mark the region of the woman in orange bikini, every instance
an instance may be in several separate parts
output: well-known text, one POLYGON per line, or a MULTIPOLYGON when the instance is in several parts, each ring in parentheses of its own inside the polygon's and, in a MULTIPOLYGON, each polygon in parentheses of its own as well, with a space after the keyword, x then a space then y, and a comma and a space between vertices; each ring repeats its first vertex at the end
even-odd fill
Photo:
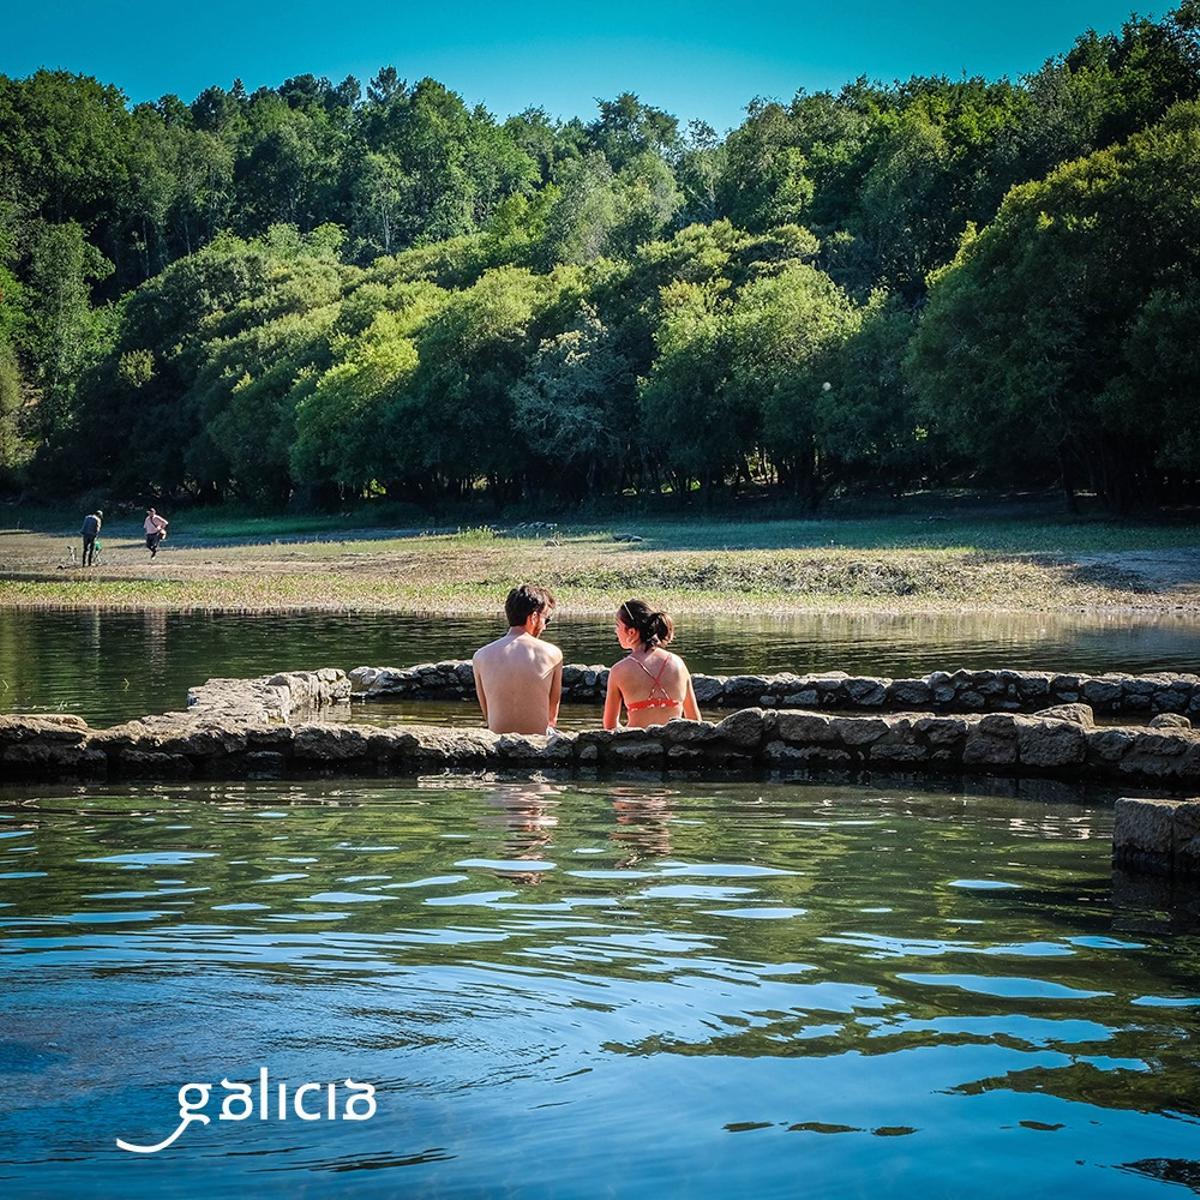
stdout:
POLYGON ((660 725, 680 716, 693 720, 702 719, 689 672, 682 658, 664 649, 673 637, 673 623, 667 614, 653 610, 643 600, 631 599, 621 605, 616 614, 615 631, 618 641, 629 654, 610 669, 604 715, 604 729, 617 729, 623 702, 628 713, 628 727, 639 728, 660 725))

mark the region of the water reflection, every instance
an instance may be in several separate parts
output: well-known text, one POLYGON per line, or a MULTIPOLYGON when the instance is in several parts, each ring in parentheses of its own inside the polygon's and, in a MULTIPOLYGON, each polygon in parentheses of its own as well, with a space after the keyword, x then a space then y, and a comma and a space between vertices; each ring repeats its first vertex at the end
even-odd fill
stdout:
POLYGON ((483 830, 501 830, 503 851, 502 861, 491 865, 496 877, 521 885, 537 885, 544 877, 543 851, 552 846, 554 831, 558 824, 557 808, 563 788, 547 782, 532 781, 503 786, 485 793, 484 800, 486 807, 478 823, 483 830), (536 865, 531 869, 523 869, 521 864, 528 861, 536 865))
POLYGON ((616 825, 610 836, 622 852, 614 862, 618 869, 632 868, 647 859, 665 858, 672 854, 671 824, 672 812, 667 793, 655 794, 648 789, 626 789, 614 787, 611 793, 616 825))
MULTIPOLYGON (((327 613, 236 614, 12 610, 0 613, 0 710, 19 711, 66 709, 101 724, 182 706, 187 688, 210 677, 248 675, 318 666, 401 665, 419 660, 462 657, 498 633, 497 622, 479 618, 327 613)), ((840 670, 897 677, 959 667, 1005 667, 1093 672, 1200 669, 1200 620, 1182 616, 1149 617, 1077 614, 967 613, 924 615, 806 614, 786 617, 682 618, 677 643, 695 671, 715 673, 840 670)), ((615 658, 610 622, 566 614, 552 628, 569 662, 608 663, 615 658)))
POLYGON ((797 1178, 818 1195, 910 1194, 936 1180, 951 1195, 980 1184, 1001 1195, 1029 1185, 1116 1194, 1177 1186, 1200 1157, 1200 926, 1160 893, 1109 882, 1110 809, 1069 799, 764 783, 607 786, 432 776, 415 785, 330 782, 0 791, 0 966, 6 1015, 0 1034, 0 1178, 16 1192, 193 1195, 219 1186, 259 1194, 321 1192, 332 1173, 379 1177, 381 1194, 795 1194, 797 1178), (164 1162, 130 1163, 111 1147, 111 1136, 160 1137, 183 1079, 251 1078, 263 1062, 277 1079, 369 1078, 379 1085, 381 1123, 359 1127, 264 1123, 191 1130, 164 1162))

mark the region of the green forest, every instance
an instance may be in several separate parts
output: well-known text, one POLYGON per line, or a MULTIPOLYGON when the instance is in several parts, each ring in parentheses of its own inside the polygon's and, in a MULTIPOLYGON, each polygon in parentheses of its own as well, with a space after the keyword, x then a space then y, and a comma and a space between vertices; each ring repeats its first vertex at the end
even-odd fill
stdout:
POLYGON ((475 496, 500 506, 539 501, 565 507, 627 495, 694 499, 767 492, 805 512, 832 497, 937 487, 1060 488, 1068 508, 1084 493, 1114 512, 1200 502, 1200 0, 1187 0, 1161 20, 1132 16, 1116 34, 1086 32, 1034 74, 1013 79, 922 77, 749 102, 743 124, 723 135, 626 95, 599 101, 592 119, 560 120, 535 107, 502 120, 427 77, 411 84, 384 67, 367 85, 302 75, 250 93, 239 83, 139 105, 98 79, 51 70, 0 80, 0 490, 19 498, 332 506, 380 497, 430 510, 475 496))

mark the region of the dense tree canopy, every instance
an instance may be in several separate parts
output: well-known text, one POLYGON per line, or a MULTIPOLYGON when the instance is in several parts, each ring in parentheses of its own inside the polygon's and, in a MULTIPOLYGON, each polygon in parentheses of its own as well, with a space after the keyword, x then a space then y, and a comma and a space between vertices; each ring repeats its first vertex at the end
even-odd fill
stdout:
POLYGON ((1112 506, 1195 497, 1200 474, 1198 319, 1200 310, 1200 1, 1187 0, 1160 21, 1133 17, 1114 35, 1091 33, 1020 81, 920 77, 749 103, 745 122, 724 136, 625 94, 599 101, 594 119, 558 120, 536 107, 501 121, 429 78, 410 83, 385 67, 365 86, 303 74, 249 94, 240 83, 130 107, 116 88, 56 70, 0 81, 0 485, 39 490, 69 479, 120 498, 165 494, 272 504, 389 495, 430 506, 484 487, 501 503, 527 495, 576 502, 595 495, 772 485, 810 506, 832 491, 1010 479, 1096 491, 1112 506))
POLYGON ((1041 181, 1012 189, 992 224, 964 241, 956 259, 935 277, 930 300, 912 349, 912 376, 931 419, 943 425, 970 457, 1041 459, 1059 468, 1068 487, 1086 482, 1117 507, 1127 507, 1180 473, 1191 480, 1200 474, 1200 458, 1195 453, 1200 377, 1196 372, 1196 300, 1200 287, 1200 103, 1180 103, 1163 120, 1114 147, 1066 164, 1041 181))

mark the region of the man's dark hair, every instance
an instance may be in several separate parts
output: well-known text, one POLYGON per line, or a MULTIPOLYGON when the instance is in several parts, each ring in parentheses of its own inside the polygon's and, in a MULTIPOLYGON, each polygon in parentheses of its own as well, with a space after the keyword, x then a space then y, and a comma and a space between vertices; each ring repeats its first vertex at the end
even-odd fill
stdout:
POLYGON ((547 588, 524 584, 510 590, 505 603, 505 613, 510 627, 523 626, 531 614, 552 611, 556 605, 555 597, 547 588))

